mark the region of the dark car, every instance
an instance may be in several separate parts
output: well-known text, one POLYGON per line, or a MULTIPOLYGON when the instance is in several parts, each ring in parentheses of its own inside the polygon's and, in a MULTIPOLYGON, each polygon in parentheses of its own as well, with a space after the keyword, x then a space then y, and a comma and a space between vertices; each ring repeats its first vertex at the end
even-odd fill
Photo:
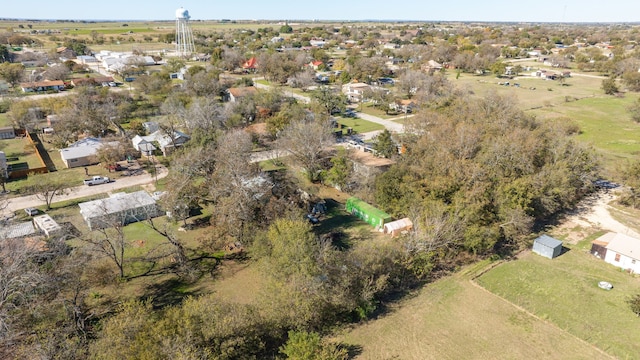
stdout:
POLYGON ((345 111, 344 110, 343 116, 349 118, 353 118, 357 117, 357 116, 356 112, 350 109, 345 111))

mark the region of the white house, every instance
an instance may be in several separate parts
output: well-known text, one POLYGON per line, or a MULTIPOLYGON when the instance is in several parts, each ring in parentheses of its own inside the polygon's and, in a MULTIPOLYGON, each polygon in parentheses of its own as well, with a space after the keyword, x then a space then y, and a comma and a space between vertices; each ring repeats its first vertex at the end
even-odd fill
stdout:
POLYGON ((357 102, 362 101, 365 92, 371 90, 372 88, 371 86, 365 83, 353 82, 348 83, 342 86, 342 91, 347 97, 349 101, 357 102))
POLYGON ((96 164, 98 163, 97 154, 99 149, 106 144, 116 146, 119 142, 104 142, 98 138, 88 137, 72 144, 68 147, 60 150, 61 159, 68 168, 71 168, 96 164))
POLYGON ((110 198, 96 200, 82 203, 79 204, 81 214, 91 230, 103 228, 112 226, 116 224, 124 225, 154 217, 159 216, 160 212, 154 199, 146 191, 143 190, 131 193, 118 193, 112 194, 110 198))
POLYGON ((599 257, 603 257, 605 262, 634 273, 640 273, 640 239, 635 238, 621 233, 608 233, 595 240, 594 243, 602 245, 606 250, 604 254, 599 253, 599 257))
POLYGON ((152 155, 156 148, 152 143, 156 139, 151 139, 147 136, 144 137, 137 134, 132 140, 133 147, 142 153, 142 155, 148 156, 152 155))
POLYGON ((190 138, 189 136, 177 130, 173 132, 173 136, 170 136, 162 130, 158 130, 147 136, 141 136, 137 135, 132 139, 132 143, 135 149, 142 152, 145 155, 149 157, 156 148, 153 144, 153 142, 157 142, 161 150, 165 156, 169 154, 177 147, 184 145, 190 138))

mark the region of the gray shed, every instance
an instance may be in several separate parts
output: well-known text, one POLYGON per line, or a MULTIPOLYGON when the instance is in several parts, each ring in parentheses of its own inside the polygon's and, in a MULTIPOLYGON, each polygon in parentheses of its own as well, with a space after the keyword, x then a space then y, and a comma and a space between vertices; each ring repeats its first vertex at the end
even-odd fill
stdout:
POLYGON ((562 248, 562 241, 558 240, 547 235, 542 235, 534 240, 533 248, 533 252, 545 257, 552 259, 556 257, 561 254, 562 248))

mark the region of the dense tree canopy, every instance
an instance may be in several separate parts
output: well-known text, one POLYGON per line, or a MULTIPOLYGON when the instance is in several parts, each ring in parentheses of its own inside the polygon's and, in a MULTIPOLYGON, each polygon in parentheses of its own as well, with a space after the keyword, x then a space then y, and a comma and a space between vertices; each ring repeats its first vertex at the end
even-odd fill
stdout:
POLYGON ((397 164, 377 179, 376 197, 378 204, 395 216, 415 215, 419 235, 428 243, 447 241, 448 246, 460 247, 474 253, 485 253, 493 250, 497 244, 516 240, 530 229, 533 220, 544 218, 574 204, 591 185, 597 167, 592 151, 578 144, 557 127, 535 121, 514 107, 509 101, 491 94, 483 99, 461 98, 447 108, 431 111, 413 119, 419 135, 405 145, 410 150, 397 164), (433 233, 434 226, 433 219, 442 219, 439 229, 446 224, 455 225, 440 238, 441 234, 433 233))

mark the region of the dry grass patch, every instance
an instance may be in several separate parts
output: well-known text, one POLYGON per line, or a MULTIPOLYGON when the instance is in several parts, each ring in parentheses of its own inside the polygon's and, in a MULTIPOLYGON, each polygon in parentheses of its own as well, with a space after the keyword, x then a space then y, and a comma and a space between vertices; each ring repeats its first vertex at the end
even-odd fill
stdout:
POLYGON ((361 348, 362 352, 356 359, 545 359, 603 358, 603 354, 567 333, 548 323, 532 316, 472 283, 461 276, 452 276, 438 281, 425 287, 412 297, 393 306, 387 315, 351 329, 338 336, 336 340, 361 348))

